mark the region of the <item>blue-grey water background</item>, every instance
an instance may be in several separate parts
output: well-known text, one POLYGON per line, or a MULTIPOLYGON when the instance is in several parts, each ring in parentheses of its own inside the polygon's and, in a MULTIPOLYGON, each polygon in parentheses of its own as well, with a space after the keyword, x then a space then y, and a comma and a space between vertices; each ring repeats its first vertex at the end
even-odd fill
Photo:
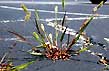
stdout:
MULTIPOLYGON (((97 57, 90 54, 86 52, 84 53, 83 53, 79 56, 71 57, 73 58, 72 60, 64 61, 58 60, 60 61, 55 62, 55 63, 49 60, 43 59, 41 61, 37 61, 26 69, 22 71, 88 71, 102 71, 102 70, 104 66, 96 63, 98 59, 97 57)), ((7 30, 13 30, 22 35, 32 37, 32 32, 35 31, 36 31, 34 21, 32 20, 30 21, 26 23, 24 21, 10 22, 0 22, 0 38, 11 38, 16 37, 6 31, 7 30)), ((4 53, 8 51, 10 46, 15 42, 17 42, 17 44, 16 46, 9 55, 10 58, 14 58, 13 61, 14 64, 17 65, 27 62, 26 58, 35 58, 35 56, 30 56, 32 55, 28 54, 25 52, 19 51, 22 50, 26 51, 28 50, 32 47, 28 45, 27 44, 15 41, 2 41, 4 40, 0 41, 0 59, 4 54, 4 53)), ((103 39, 105 38, 109 38, 109 31, 108 33, 109 27, 109 18, 104 18, 106 19, 99 19, 93 20, 89 26, 87 27, 86 32, 88 35, 88 36, 92 37, 94 41, 102 43, 106 45, 106 48, 108 48, 109 43, 108 43, 103 39)), ((25 15, 25 14, 23 11, 10 9, 6 8, 2 8, 0 7, 0 21, 12 20, 23 19, 25 15)), ((66 11, 72 13, 82 13, 91 14, 92 12, 92 8, 96 6, 97 5, 89 4, 80 4, 75 5, 66 5, 65 8, 66 11)), ((50 11, 54 11, 54 7, 57 5, 44 5, 30 4, 26 4, 26 6, 30 9, 36 9, 50 11)), ((69 21, 68 26, 69 24, 69 28, 75 29, 77 31, 82 23, 84 21, 82 20, 71 20, 73 21, 69 21)), ((39 12, 40 18, 43 19, 49 18, 53 18, 55 17, 54 13, 44 12, 39 12)), ((99 9, 97 13, 102 14, 109 15, 109 5, 104 5, 103 7, 99 9)), ((109 50, 106 51, 101 48, 102 47, 96 46, 97 47, 93 49, 93 51, 100 52, 102 52, 104 55, 105 56, 109 58, 109 50)), ((12 7, 20 8, 20 4, 10 4, 0 3, 0 6, 5 6, 12 7)), ((51 27, 46 25, 46 22, 43 22, 47 31, 53 33, 54 28, 51 27)), ((81 15, 75 15, 71 14, 66 16, 73 18, 85 17, 87 16, 81 15)), ((45 2, 43 1, 49 2, 53 1, 55 2, 59 2, 59 0, 32 0, 38 2, 36 1, 45 2)), ((37 45, 37 43, 35 43, 33 38, 28 38, 28 40, 32 42, 35 45, 37 45)), ((59 12, 62 12, 63 10, 61 5, 58 5, 59 9, 59 12)), ((58 14, 58 17, 61 18, 63 17, 63 14, 58 14)), ((34 12, 32 12, 32 19, 34 18, 34 12)), ((69 1, 73 2, 73 0, 67 0, 65 1, 69 1)), ((15 0, 7 0, 10 1, 17 1, 15 0)), ((31 1, 29 0, 22 0, 25 1, 31 1)), ((85 0, 78 0, 81 1, 87 1, 85 0)), ((4 1, 5 0, 0 0, 0 1, 4 1)), ((21 0, 20 0, 18 1, 23 1, 21 0)), ((37 57, 36 60, 38 59, 37 57)))

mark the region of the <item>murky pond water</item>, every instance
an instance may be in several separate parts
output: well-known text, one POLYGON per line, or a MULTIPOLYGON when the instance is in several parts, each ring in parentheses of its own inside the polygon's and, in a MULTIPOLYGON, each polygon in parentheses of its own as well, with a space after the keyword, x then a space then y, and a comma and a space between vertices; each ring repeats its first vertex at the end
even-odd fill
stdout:
MULTIPOLYGON (((23 19, 25 15, 23 11, 21 10, 20 5, 21 4, 2 4, 1 2, 0 7, 0 53, 0 59, 4 54, 4 53, 8 51, 11 46, 16 42, 17 44, 16 46, 9 55, 9 58, 13 58, 13 62, 16 66, 17 65, 30 61, 34 59, 40 59, 25 52, 21 52, 24 51, 26 51, 30 49, 32 47, 24 43, 19 42, 14 40, 15 36, 14 36, 6 31, 7 30, 13 30, 20 34, 24 36, 28 39, 28 41, 32 42, 33 45, 38 45, 32 37, 32 32, 35 31, 36 31, 34 21, 33 22, 34 14, 34 9, 36 8, 38 9, 41 20, 41 21, 45 26, 46 29, 49 34, 49 32, 53 33, 54 29, 54 28, 49 25, 48 24, 46 21, 50 21, 54 20, 55 15, 54 14, 54 9, 55 5, 41 5, 33 4, 35 5, 29 4, 27 4, 27 6, 32 13, 32 18, 29 22, 25 23, 23 19), (3 38, 5 39, 2 39, 3 38), (28 59, 29 58, 31 59, 28 59)), ((50 60, 42 59, 40 61, 36 61, 34 64, 30 65, 27 69, 23 70, 24 71, 61 71, 61 70, 66 71, 72 70, 73 71, 88 71, 86 70, 93 71, 102 71, 102 70, 104 66, 97 63, 98 58, 95 56, 94 56, 87 52, 85 52, 80 55, 81 56, 75 56, 71 58, 73 59, 66 61, 62 61, 60 60, 56 62, 55 63, 50 60)), ((86 30, 87 35, 92 38, 93 38, 93 41, 105 44, 107 49, 108 47, 109 49, 109 43, 108 43, 103 39, 105 38, 109 38, 109 31, 108 33, 109 27, 109 10, 108 5, 104 5, 98 12, 98 13, 103 16, 99 16, 99 18, 94 19, 89 25, 86 30)), ((92 9, 95 5, 66 5, 65 10, 67 11, 68 21, 67 26, 68 24, 69 28, 74 30, 77 31, 82 23, 86 17, 92 13, 91 11, 92 9)), ((91 49, 94 51, 104 53, 102 54, 108 58, 109 58, 109 50, 106 51, 101 48, 103 47, 97 46, 95 44, 95 48, 91 49)), ((59 8, 58 19, 62 19, 63 17, 64 12, 63 11, 61 5, 58 5, 59 8)), ((78 46, 77 48, 79 48, 78 46)))

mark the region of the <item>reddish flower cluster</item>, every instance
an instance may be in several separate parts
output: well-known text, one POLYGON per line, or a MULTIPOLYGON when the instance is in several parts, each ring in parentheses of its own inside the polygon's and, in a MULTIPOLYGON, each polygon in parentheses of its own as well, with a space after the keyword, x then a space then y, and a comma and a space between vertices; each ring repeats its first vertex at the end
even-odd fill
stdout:
POLYGON ((71 55, 67 53, 67 48, 59 48, 55 46, 50 46, 48 43, 45 54, 47 58, 54 60, 60 60, 58 59, 68 60, 70 56, 71 55))
POLYGON ((0 63, 0 71, 11 71, 11 68, 14 66, 11 64, 2 63, 1 65, 0 63))

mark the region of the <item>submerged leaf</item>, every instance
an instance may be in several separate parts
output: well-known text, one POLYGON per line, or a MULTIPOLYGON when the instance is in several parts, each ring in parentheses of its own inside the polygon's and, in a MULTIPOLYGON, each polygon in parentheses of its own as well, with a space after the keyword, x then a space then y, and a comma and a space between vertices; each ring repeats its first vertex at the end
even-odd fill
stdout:
POLYGON ((18 71, 22 70, 26 68, 30 65, 34 63, 36 61, 30 61, 32 62, 28 62, 14 67, 11 71, 18 71))

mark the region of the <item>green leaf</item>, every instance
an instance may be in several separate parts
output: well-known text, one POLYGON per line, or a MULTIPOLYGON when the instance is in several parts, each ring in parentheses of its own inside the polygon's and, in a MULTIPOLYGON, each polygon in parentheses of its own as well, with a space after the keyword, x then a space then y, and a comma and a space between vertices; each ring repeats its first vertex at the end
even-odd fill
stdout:
POLYGON ((28 8, 23 4, 21 4, 21 7, 25 13, 28 13, 28 8))
POLYGON ((94 47, 92 44, 89 45, 79 50, 78 53, 81 53, 86 51, 89 50, 94 47))
POLYGON ((66 34, 67 26, 66 28, 62 34, 60 40, 62 42, 64 38, 65 32, 66 34))
POLYGON ((86 47, 82 48, 84 49, 79 50, 79 54, 80 53, 84 52, 90 49, 86 47))
POLYGON ((26 15, 25 17, 25 21, 29 21, 31 16, 31 12, 29 12, 27 7, 23 4, 21 4, 21 8, 22 8, 26 15))
POLYGON ((31 14, 31 12, 28 12, 25 17, 24 19, 26 22, 30 20, 31 14))
POLYGON ((65 5, 65 0, 61 0, 62 2, 62 7, 64 11, 65 5))
POLYGON ((62 28, 64 26, 66 17, 66 10, 62 21, 62 28))
POLYGON ((42 43, 40 38, 38 34, 35 32, 33 32, 33 36, 37 42, 38 41, 40 43, 42 43))
POLYGON ((107 71, 108 69, 109 71, 109 65, 106 65, 103 69, 107 71))
POLYGON ((28 62, 14 67, 11 71, 18 71, 22 70, 26 68, 30 65, 34 63, 36 61, 30 61, 32 62, 28 62))
POLYGON ((100 4, 99 4, 95 7, 93 8, 93 12, 96 13, 96 12, 99 8, 103 6, 104 2, 105 1, 101 1, 100 4))
POLYGON ((39 14, 36 8, 35 11, 35 16, 38 21, 39 21, 39 14))
POLYGON ((80 29, 76 35, 74 39, 73 38, 70 44, 69 43, 68 49, 70 49, 74 43, 75 44, 77 41, 77 39, 78 41, 82 33, 86 28, 93 19, 94 16, 93 15, 88 19, 84 21, 86 22, 83 22, 82 27, 81 25, 80 29))

